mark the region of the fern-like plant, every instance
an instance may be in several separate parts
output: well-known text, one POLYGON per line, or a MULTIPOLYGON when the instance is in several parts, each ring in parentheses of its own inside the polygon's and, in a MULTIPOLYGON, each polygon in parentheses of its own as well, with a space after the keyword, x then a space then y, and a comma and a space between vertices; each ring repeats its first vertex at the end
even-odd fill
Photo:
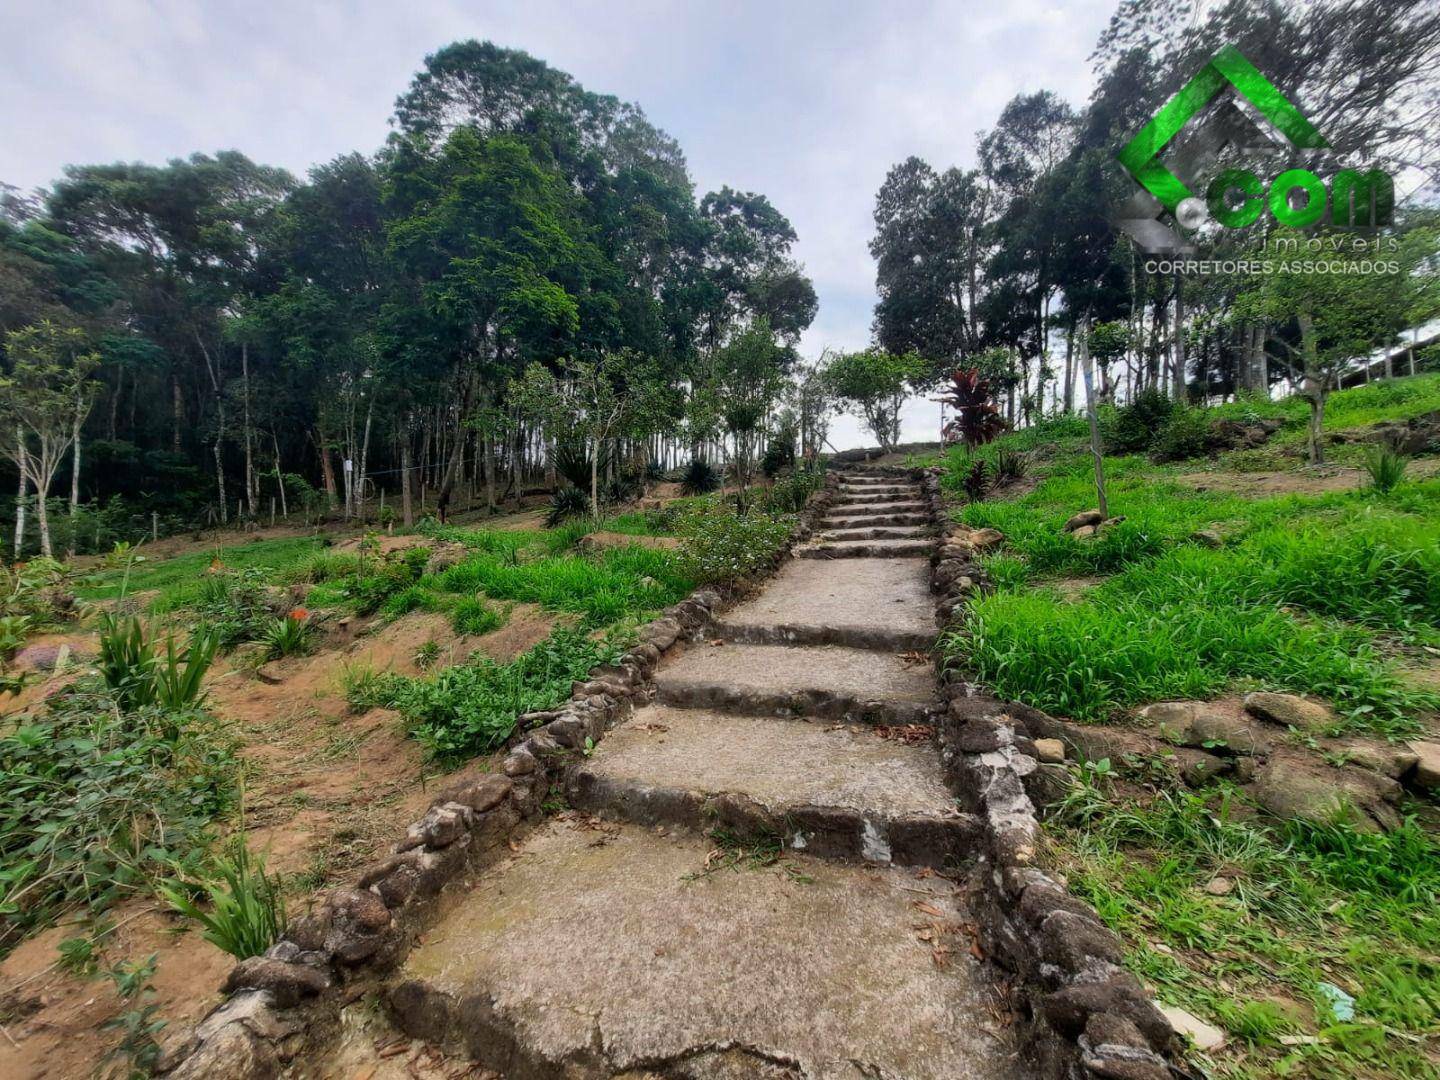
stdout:
POLYGON ((567 521, 587 516, 591 510, 589 494, 578 487, 566 485, 559 488, 554 492, 546 516, 546 528, 554 528, 567 521))
POLYGON ((156 885, 160 896, 178 913, 202 925, 204 939, 239 959, 261 955, 282 936, 287 923, 279 880, 267 874, 263 858, 252 854, 243 843, 237 843, 230 855, 217 858, 214 864, 215 877, 197 882, 187 882, 182 879, 156 885), (200 899, 208 900, 208 906, 201 906, 200 899))
POLYGON ((1364 467, 1369 476, 1371 488, 1383 494, 1390 492, 1402 482, 1409 463, 1408 457, 1387 445, 1378 445, 1368 449, 1364 457, 1364 467))
POLYGON ((273 620, 265 629, 262 639, 268 657, 272 659, 303 655, 309 652, 311 631, 308 614, 303 608, 296 608, 284 617, 273 620))
POLYGON ((721 477, 714 467, 701 458, 694 458, 686 468, 681 481, 682 492, 689 496, 705 494, 717 490, 721 485, 721 477))

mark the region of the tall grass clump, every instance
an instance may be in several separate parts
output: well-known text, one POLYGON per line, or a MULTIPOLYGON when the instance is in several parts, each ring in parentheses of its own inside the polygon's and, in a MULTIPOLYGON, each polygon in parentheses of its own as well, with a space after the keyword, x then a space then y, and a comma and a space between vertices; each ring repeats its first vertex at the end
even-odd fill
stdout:
POLYGON ((232 853, 215 858, 210 875, 197 881, 176 880, 157 884, 157 892, 174 911, 201 924, 203 938, 238 959, 261 955, 282 936, 287 923, 280 881, 267 873, 263 858, 250 852, 242 840, 234 843, 232 853))
POLYGON ((1370 487, 1384 495, 1392 491, 1402 482, 1409 463, 1408 458, 1393 448, 1385 445, 1379 445, 1368 448, 1362 460, 1365 469, 1370 479, 1370 487))

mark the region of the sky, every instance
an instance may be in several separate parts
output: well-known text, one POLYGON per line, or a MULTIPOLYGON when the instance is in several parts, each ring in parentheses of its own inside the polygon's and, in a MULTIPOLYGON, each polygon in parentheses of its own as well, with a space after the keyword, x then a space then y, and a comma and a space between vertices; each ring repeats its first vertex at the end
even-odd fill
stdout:
MULTIPOLYGON (((0 100, 6 104, 6 136, 0 140, 0 180, 24 188, 51 183, 68 163, 155 161, 230 148, 302 176, 309 167, 354 150, 371 152, 385 141, 392 105, 426 55, 454 40, 478 38, 526 51, 575 76, 586 88, 635 102, 683 147, 699 194, 724 185, 764 193, 792 221, 800 237, 794 252, 817 286, 820 313, 800 344, 805 356, 868 345, 876 289, 869 250, 874 196, 890 166, 915 153, 937 168, 974 165, 976 133, 991 126, 1011 96, 1044 88, 1080 105, 1093 88, 1088 56, 1115 0, 974 0, 822 3, 797 0, 497 2, 493 0, 414 0, 410 3, 194 0, 7 0, 0 12, 0 100)), ((938 406, 914 400, 904 412, 904 440, 938 438, 938 406)), ((837 449, 874 443, 848 416, 831 425, 837 449)))

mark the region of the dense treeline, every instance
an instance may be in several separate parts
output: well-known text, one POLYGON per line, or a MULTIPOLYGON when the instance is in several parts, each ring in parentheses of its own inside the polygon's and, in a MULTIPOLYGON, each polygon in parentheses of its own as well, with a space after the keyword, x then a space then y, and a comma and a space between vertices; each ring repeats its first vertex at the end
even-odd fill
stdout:
POLYGON ((425 509, 443 513, 463 488, 492 504, 566 463, 605 484, 697 454, 732 457, 778 424, 775 393, 744 417, 715 404, 756 362, 780 374, 794 366, 794 343, 816 314, 816 292, 790 254, 796 232, 763 195, 724 188, 697 198, 680 147, 632 105, 585 90, 570 77, 523 53, 469 40, 437 51, 397 101, 390 140, 376 155, 350 154, 315 168, 304 181, 231 150, 167 163, 70 166, 50 191, 27 197, 8 189, 0 222, 0 317, 9 403, 1 436, 17 505, 11 552, 52 541, 39 490, 60 498, 71 475, 61 545, 84 548, 150 531, 152 511, 166 528, 330 507, 347 516, 374 513, 383 490, 407 521, 425 509))
POLYGON ((978 367, 1006 397, 1009 419, 1017 424, 1076 407, 1080 348, 1087 347, 1098 365, 1101 397, 1114 401, 1149 391, 1200 401, 1268 391, 1281 380, 1312 401, 1316 433, 1328 389, 1357 370, 1352 360, 1440 313, 1436 285, 1437 217, 1425 204, 1440 178, 1440 151, 1432 136, 1440 116, 1440 9, 1419 0, 1278 0, 1174 3, 1167 0, 1123 0, 1095 49, 1097 88, 1081 110, 1046 90, 1016 96, 979 140, 977 168, 938 170, 914 156, 892 168, 876 199, 877 339, 884 348, 978 367), (1267 213, 1248 229, 1205 228, 1194 240, 1207 258, 1234 259, 1296 241, 1369 240, 1370 252, 1346 257, 1394 260, 1397 274, 1311 273, 1185 276, 1145 270, 1146 255, 1112 220, 1139 188, 1117 163, 1117 151, 1224 45, 1234 45, 1284 92, 1325 136, 1331 149, 1303 152, 1271 143, 1225 94, 1166 150, 1166 160, 1198 162, 1186 180, 1199 189, 1224 166, 1241 165, 1265 176, 1302 165, 1327 178, 1344 165, 1386 169, 1412 197, 1389 229, 1349 235, 1330 230, 1288 233, 1267 213), (1196 141, 1209 137, 1215 145, 1200 155, 1196 141))

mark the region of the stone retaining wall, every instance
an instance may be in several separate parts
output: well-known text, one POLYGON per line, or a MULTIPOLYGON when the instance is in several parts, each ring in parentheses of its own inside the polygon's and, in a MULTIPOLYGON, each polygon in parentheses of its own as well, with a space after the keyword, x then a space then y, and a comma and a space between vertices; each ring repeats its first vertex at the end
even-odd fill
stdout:
MULTIPOLYGON (((1040 779, 1029 720, 1040 715, 1022 704, 1001 701, 948 669, 940 675, 947 706, 937 732, 946 778, 965 809, 985 824, 986 842, 972 875, 970 900, 978 921, 982 944, 989 956, 1017 976, 1020 992, 1015 1003, 1029 1018, 1031 1066, 1043 1080, 1163 1080, 1190 1075, 1174 1063, 1181 1049, 1175 1033, 1138 980, 1121 966, 1124 947, 1089 905, 1068 893, 1064 880, 1038 866, 1046 845, 1030 794, 1040 779)), ((940 468, 921 472, 922 490, 941 535, 932 563, 932 588, 939 596, 938 615, 943 630, 959 629, 966 601, 987 584, 976 557, 1003 544, 1003 535, 992 529, 973 530, 949 520, 940 486, 940 468)))
MULTIPOLYGON (((376 987, 378 977, 396 967, 429 921, 442 888, 460 877, 477 873, 509 851, 509 844, 540 820, 552 788, 559 788, 567 764, 654 692, 652 676, 664 653, 700 635, 724 600, 718 591, 702 588, 640 628, 637 643, 614 664, 594 667, 559 710, 520 716, 520 735, 503 760, 500 772, 467 777, 441 789, 426 812, 393 847, 393 854, 364 869, 354 884, 324 894, 310 913, 291 922, 283 938, 262 955, 238 962, 222 988, 228 997, 180 1039, 166 1046, 156 1071, 172 1080, 270 1080, 305 1050, 321 1044, 335 1029, 341 1008, 376 987)), ((788 544, 765 572, 772 573, 812 531, 812 525, 835 499, 838 478, 830 472, 823 487, 810 497, 788 544)))

